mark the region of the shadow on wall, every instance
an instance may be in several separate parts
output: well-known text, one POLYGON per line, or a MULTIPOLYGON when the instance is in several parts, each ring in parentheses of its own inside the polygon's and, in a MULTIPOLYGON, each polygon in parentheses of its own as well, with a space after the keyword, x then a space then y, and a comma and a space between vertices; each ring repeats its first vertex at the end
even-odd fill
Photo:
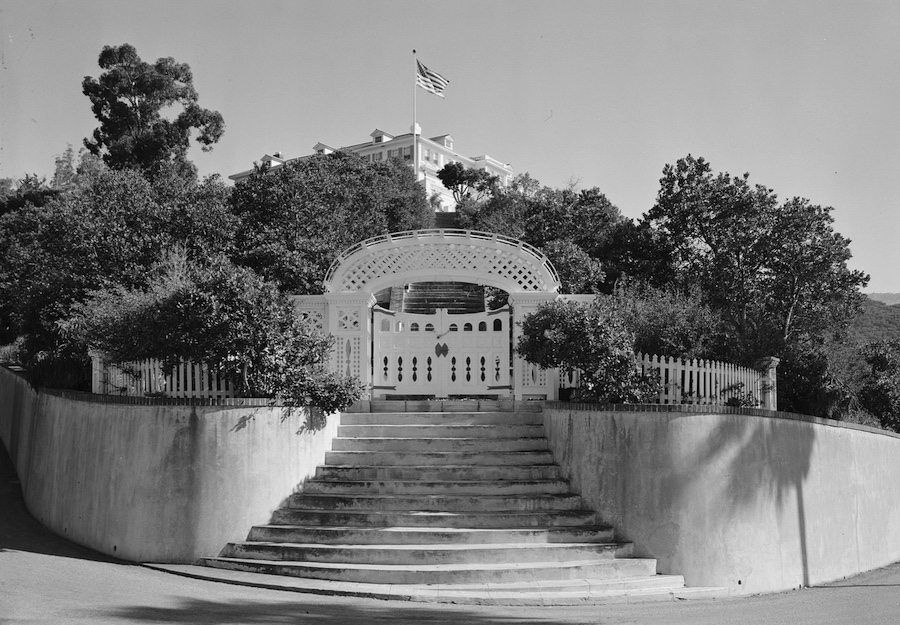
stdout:
MULTIPOLYGON (((659 573, 683 574, 688 586, 726 586, 732 594, 779 591, 832 580, 861 571, 854 527, 860 527, 856 503, 862 501, 857 493, 855 455, 873 440, 870 434, 829 427, 805 421, 733 412, 702 412, 685 407, 668 411, 570 409, 551 405, 545 412, 551 448, 574 488, 603 520, 613 525, 623 540, 633 541, 635 556, 657 558, 659 573)), ((881 452, 895 448, 893 440, 881 452)), ((870 512, 865 524, 871 524, 874 513, 870 512)))
MULTIPOLYGON (((774 501, 779 533, 766 537, 747 533, 747 538, 753 540, 777 541, 773 548, 790 552, 792 547, 789 543, 795 530, 799 549, 803 586, 810 586, 810 563, 807 533, 808 521, 804 498, 804 484, 809 474, 816 441, 816 427, 812 424, 799 421, 733 415, 719 418, 712 429, 706 431, 705 442, 688 458, 687 475, 706 474, 719 480, 706 486, 718 490, 715 500, 720 508, 712 512, 731 520, 730 526, 742 518, 748 519, 745 525, 753 524, 768 514, 767 507, 774 501), (794 527, 790 526, 790 516, 795 516, 794 527)), ((739 576, 752 573, 752 559, 745 554, 734 558, 731 569, 739 576)), ((723 531, 747 532, 747 528, 726 527, 723 531)), ((681 488, 691 488, 690 479, 680 481, 681 488)), ((771 531, 772 523, 763 523, 767 531, 771 531)), ((684 501, 697 500, 695 494, 684 501)))

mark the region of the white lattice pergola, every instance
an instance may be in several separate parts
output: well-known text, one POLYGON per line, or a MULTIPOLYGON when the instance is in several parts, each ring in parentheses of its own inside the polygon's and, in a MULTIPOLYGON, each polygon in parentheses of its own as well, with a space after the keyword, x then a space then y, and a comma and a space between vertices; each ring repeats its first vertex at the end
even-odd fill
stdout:
POLYGON ((354 292, 364 290, 372 292, 385 287, 413 281, 461 281, 497 287, 511 293, 547 292, 556 293, 559 288, 559 278, 548 259, 537 249, 521 241, 495 234, 472 231, 438 229, 412 231, 385 235, 366 240, 347 250, 336 259, 325 278, 327 292, 354 292))
MULTIPOLYGON (((389 286, 401 286, 410 282, 457 281, 496 287, 507 292, 512 310, 513 341, 517 340, 520 331, 518 323, 542 303, 556 299, 560 283, 555 269, 541 251, 521 241, 500 235, 473 231, 436 229, 394 233, 371 238, 348 249, 335 260, 324 279, 326 294, 318 296, 296 296, 297 313, 337 339, 331 363, 334 370, 357 377, 372 389, 371 350, 372 325, 370 310, 375 302, 374 293, 389 286)), ((554 372, 541 370, 516 357, 513 361, 512 381, 508 392, 517 399, 532 397, 554 398, 558 383, 554 372)))

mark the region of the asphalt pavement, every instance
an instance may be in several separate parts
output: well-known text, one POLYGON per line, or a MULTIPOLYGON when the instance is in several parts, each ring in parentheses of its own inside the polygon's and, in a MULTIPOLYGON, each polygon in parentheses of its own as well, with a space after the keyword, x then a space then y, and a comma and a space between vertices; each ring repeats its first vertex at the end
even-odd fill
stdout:
POLYGON ((503 607, 435 605, 356 598, 321 596, 238 586, 181 577, 104 556, 52 534, 31 517, 24 505, 21 489, 6 450, 0 444, 0 624, 130 624, 139 623, 214 624, 322 624, 351 625, 376 623, 481 624, 660 624, 708 625, 730 623, 753 625, 835 625, 839 624, 896 625, 900 622, 900 563, 825 586, 755 597, 640 604, 583 605, 560 607, 503 607))

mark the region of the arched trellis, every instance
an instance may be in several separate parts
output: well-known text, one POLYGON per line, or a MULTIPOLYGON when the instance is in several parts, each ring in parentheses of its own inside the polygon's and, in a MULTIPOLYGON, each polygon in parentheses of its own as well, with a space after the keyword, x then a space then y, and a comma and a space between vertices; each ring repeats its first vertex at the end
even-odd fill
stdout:
MULTIPOLYGON (((512 311, 513 342, 519 334, 519 322, 542 303, 556 299, 560 284, 558 275, 548 258, 539 250, 521 241, 497 234, 462 230, 435 229, 394 233, 371 238, 352 246, 337 257, 324 279, 325 295, 296 297, 298 313, 337 338, 331 366, 338 372, 357 376, 373 390, 372 355, 372 324, 371 309, 375 302, 374 294, 383 288, 415 282, 454 281, 482 284, 502 289, 508 293, 512 311)), ((557 383, 553 372, 541 370, 514 357, 512 378, 508 392, 517 399, 555 396, 557 383)))
POLYGON ((501 235, 475 231, 438 229, 412 231, 383 235, 366 240, 346 250, 334 261, 325 278, 326 292, 370 292, 405 281, 463 281, 497 287, 510 293, 557 292, 560 284, 558 275, 547 257, 539 250, 524 242, 501 235))

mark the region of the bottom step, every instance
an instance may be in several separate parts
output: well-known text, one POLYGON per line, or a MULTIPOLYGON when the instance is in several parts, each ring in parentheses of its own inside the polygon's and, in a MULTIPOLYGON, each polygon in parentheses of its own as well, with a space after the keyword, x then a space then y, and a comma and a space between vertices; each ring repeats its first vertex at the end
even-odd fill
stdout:
POLYGON ((441 584, 431 585, 418 584, 400 585, 340 582, 263 574, 190 565, 168 564, 144 564, 148 568, 193 578, 245 586, 323 595, 364 597, 378 599, 438 603, 480 605, 558 605, 639 603, 692 600, 710 600, 727 597, 727 589, 699 587, 689 588, 683 586, 683 577, 675 575, 658 575, 607 580, 586 579, 549 581, 538 584, 528 583, 441 584))
POLYGON ((595 559, 567 561, 487 564, 386 565, 288 561, 218 557, 201 559, 200 563, 208 566, 259 573, 359 583, 408 584, 453 584, 504 582, 518 582, 535 583, 560 580, 597 579, 613 580, 636 577, 649 577, 655 574, 656 561, 652 559, 630 558, 595 559))

